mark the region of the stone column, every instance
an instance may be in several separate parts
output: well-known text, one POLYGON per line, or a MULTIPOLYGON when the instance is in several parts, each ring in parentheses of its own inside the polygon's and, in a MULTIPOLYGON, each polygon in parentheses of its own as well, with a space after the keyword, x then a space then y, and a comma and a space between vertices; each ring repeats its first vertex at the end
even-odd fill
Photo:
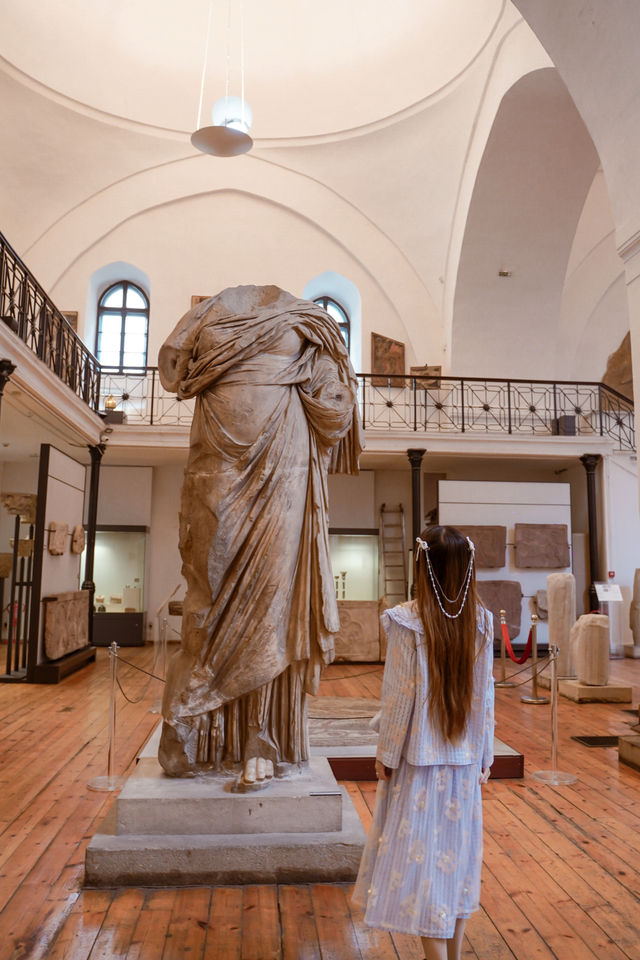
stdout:
POLYGON ((82 589, 90 591, 89 604, 89 632, 88 637, 90 645, 92 643, 93 629, 93 599, 95 591, 95 584, 93 579, 96 529, 100 470, 101 460, 105 450, 105 444, 100 444, 88 447, 91 458, 91 466, 87 524, 85 571, 85 578, 82 584, 82 589))
POLYGON ((4 389, 11 376, 17 367, 7 358, 2 358, 0 361, 0 405, 2 400, 4 389))
POLYGON ((589 538, 589 554, 590 578, 589 593, 590 611, 599 611, 599 604, 594 583, 599 574, 599 565, 597 523, 596 480, 595 470, 602 458, 600 454, 586 454, 580 457, 580 461, 585 469, 587 477, 588 532, 589 538))
POLYGON ((422 500, 421 495, 421 463, 426 451, 425 449, 407 449, 407 455, 411 465, 412 477, 412 534, 411 549, 414 549, 416 539, 420 534, 422 527, 421 504, 422 500))

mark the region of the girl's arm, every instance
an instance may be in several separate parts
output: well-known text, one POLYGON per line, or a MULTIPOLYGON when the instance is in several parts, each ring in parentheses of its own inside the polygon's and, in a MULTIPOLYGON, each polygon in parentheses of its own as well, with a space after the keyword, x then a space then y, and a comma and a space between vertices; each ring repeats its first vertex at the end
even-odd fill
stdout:
POLYGON ((382 690, 382 706, 377 754, 377 759, 382 767, 395 768, 399 765, 414 706, 415 692, 415 660, 416 656, 414 634, 409 629, 398 624, 387 615, 383 615, 383 625, 387 634, 388 644, 382 690))

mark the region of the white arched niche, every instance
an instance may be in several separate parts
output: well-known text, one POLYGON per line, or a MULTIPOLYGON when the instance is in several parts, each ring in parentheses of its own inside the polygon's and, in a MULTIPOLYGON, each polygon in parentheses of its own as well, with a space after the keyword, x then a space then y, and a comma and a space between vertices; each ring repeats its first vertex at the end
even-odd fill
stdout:
POLYGON ((302 295, 303 299, 312 301, 322 296, 327 296, 337 301, 347 312, 350 322, 350 358, 356 373, 363 372, 362 359, 362 321, 361 297, 357 286, 351 281, 335 271, 325 271, 312 279, 305 285, 302 295))
POLYGON ((125 261, 113 261, 97 269, 89 278, 86 301, 84 330, 82 335, 85 344, 91 352, 95 352, 97 317, 97 307, 100 296, 110 286, 119 281, 129 281, 139 287, 144 291, 151 303, 149 276, 139 268, 125 261))

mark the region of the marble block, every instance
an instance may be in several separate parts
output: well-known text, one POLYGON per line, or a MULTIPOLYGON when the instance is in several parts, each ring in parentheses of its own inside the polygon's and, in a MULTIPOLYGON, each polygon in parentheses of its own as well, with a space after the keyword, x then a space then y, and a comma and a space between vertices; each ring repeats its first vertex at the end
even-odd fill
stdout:
POLYGON ((632 686, 610 684, 598 686, 581 683, 577 679, 566 678, 558 680, 558 692, 563 696, 577 702, 632 702, 632 686))
POLYGON ((325 757, 311 759, 308 776, 275 781, 263 791, 248 794, 230 794, 219 776, 173 779, 163 774, 155 758, 141 761, 147 767, 129 778, 113 808, 88 845, 85 858, 85 881, 88 886, 225 884, 343 882, 355 879, 365 841, 365 830, 345 789, 339 787, 325 757), (304 791, 300 790, 300 780, 307 780, 304 791))
POLYGON ((116 834, 233 834, 334 832, 342 829, 342 799, 335 779, 326 761, 312 758, 306 771, 296 777, 273 780, 265 790, 237 794, 230 791, 236 777, 200 775, 194 778, 173 778, 165 776, 156 759, 141 759, 119 795, 116 816, 116 834))
POLYGON ((609 616, 598 614, 587 614, 580 616, 571 629, 570 636, 571 657, 575 666, 577 679, 579 683, 591 685, 607 685, 609 678, 609 616))
POLYGON ((560 572, 547 575, 547 593, 549 644, 558 646, 558 658, 557 671, 559 677, 575 677, 575 669, 571 658, 570 641, 570 631, 576 620, 576 596, 575 579, 572 573, 560 572))

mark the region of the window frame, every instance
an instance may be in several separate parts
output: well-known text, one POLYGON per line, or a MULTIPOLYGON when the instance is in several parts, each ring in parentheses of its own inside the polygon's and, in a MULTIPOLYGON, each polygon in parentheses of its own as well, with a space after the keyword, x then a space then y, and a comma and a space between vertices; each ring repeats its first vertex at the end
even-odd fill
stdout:
POLYGON ((101 366, 120 371, 146 369, 147 363, 150 314, 150 302, 147 293, 137 284, 128 280, 117 280, 104 289, 98 299, 97 310, 95 351, 96 357, 101 366), (125 367, 124 361, 126 330, 127 326, 126 321, 129 315, 145 316, 145 335, 143 363, 125 367), (102 320, 104 316, 120 316, 120 334, 119 361, 117 365, 107 364, 102 361, 100 355, 101 346, 102 320), (142 297, 145 307, 136 309, 127 308, 127 295, 130 288, 142 297), (104 300, 118 288, 122 288, 122 307, 110 307, 104 306, 104 300))
POLYGON ((314 297, 313 302, 319 305, 329 313, 328 304, 332 304, 341 314, 344 318, 343 322, 335 320, 340 330, 346 345, 347 351, 350 355, 351 343, 351 319, 348 312, 342 304, 332 296, 327 294, 314 297))

